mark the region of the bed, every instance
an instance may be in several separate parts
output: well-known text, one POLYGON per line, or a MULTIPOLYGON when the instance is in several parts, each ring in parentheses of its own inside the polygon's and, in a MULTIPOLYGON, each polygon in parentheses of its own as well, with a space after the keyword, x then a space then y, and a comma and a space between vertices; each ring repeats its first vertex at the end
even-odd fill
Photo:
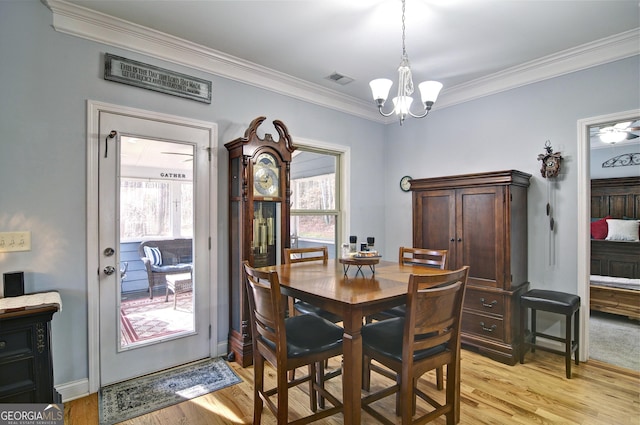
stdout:
MULTIPOLYGON (((615 225, 625 225, 640 218, 640 177, 627 177, 629 178, 595 179, 591 181, 591 206, 592 228, 591 251, 590 309, 629 317, 640 321, 640 241, 610 240, 602 239, 607 230, 598 235, 597 229, 607 218, 616 219, 615 225)), ((612 230, 610 225, 608 231, 612 230)))

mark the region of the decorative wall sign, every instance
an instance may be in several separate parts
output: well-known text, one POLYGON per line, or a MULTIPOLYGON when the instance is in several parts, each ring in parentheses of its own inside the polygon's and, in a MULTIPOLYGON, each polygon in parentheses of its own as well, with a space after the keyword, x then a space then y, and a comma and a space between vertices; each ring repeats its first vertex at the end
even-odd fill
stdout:
POLYGON ((106 53, 105 58, 104 79, 164 93, 210 104, 212 97, 212 82, 176 72, 106 53))
POLYGON ((627 166, 635 166, 640 165, 640 153, 628 153, 613 157, 606 161, 602 164, 602 168, 607 168, 627 166))

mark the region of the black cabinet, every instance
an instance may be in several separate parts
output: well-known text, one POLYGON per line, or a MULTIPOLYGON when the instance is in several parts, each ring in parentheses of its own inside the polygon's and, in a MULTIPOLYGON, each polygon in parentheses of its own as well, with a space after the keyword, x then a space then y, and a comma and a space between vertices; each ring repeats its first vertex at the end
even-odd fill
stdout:
POLYGON ((53 304, 12 310, 0 310, 0 403, 61 403, 61 397, 54 388, 53 371, 51 349, 51 341, 50 324, 53 314, 58 311, 58 306, 53 304))

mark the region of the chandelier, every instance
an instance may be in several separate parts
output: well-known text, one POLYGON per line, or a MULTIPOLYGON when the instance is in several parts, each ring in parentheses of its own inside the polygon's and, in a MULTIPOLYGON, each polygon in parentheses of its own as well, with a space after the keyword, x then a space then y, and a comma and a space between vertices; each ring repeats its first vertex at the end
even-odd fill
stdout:
POLYGON ((398 71, 398 91, 397 96, 392 99, 395 108, 386 114, 382 109, 388 97, 390 89, 393 83, 390 79, 383 78, 372 80, 370 83, 372 94, 381 115, 386 117, 390 116, 395 112, 399 117, 401 126, 407 115, 417 118, 423 118, 428 114, 436 100, 440 91, 443 86, 440 82, 434 81, 427 81, 423 82, 418 85, 424 110, 418 114, 414 114, 410 109, 413 100, 412 96, 414 89, 412 75, 409 61, 405 45, 405 0, 402 0, 402 54, 401 61, 398 71))

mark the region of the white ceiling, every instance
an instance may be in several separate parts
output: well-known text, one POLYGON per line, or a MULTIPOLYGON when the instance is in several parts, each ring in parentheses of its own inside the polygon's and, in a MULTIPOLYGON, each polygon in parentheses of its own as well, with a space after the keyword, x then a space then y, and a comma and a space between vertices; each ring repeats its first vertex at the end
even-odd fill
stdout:
MULTIPOLYGON (((64 19, 54 20, 55 29, 206 70, 214 61, 221 62, 220 75, 333 107, 331 97, 342 104, 335 108, 370 118, 377 116, 368 83, 373 78, 386 77, 395 81, 391 91, 397 90, 397 70, 401 54, 401 0, 312 0, 260 1, 238 0, 41 0, 64 19), (354 80, 342 86, 326 78, 335 72, 354 80), (171 55, 179 55, 181 49, 200 57, 174 60, 171 55), (326 90, 326 99, 318 98, 317 92, 326 90), (70 16, 77 21, 71 25, 66 21, 70 16), (129 44, 133 35, 137 44, 129 44), (97 29, 86 30, 93 23, 97 29), (164 40, 162 33, 173 37, 164 40)), ((423 80, 433 79, 444 83, 444 89, 434 109, 529 82, 640 53, 640 3, 636 0, 406 0, 406 45, 416 85, 423 80), (483 85, 498 87, 477 89, 483 85)), ((603 146, 593 128, 592 147, 603 146)), ((640 143, 638 138, 619 143, 640 143)))
MULTIPOLYGON (((397 70, 401 54, 401 0, 290 0, 286 1, 152 0, 68 0, 72 3, 196 43, 200 45, 373 104, 368 84, 371 79, 385 77, 394 80, 392 91, 396 90, 397 70), (353 83, 343 86, 325 78, 335 72, 354 79, 353 83)), ((640 27, 640 8, 637 0, 406 0, 406 45, 416 84, 424 80, 437 80, 443 83, 446 90, 530 62, 640 27)))

